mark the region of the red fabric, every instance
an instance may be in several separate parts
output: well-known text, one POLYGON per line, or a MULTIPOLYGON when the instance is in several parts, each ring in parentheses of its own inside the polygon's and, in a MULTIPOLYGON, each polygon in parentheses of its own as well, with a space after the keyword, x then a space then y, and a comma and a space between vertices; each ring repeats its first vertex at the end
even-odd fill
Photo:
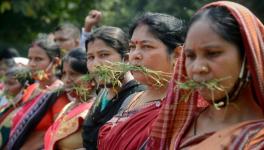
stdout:
POLYGON ((26 114, 27 114, 31 107, 32 106, 36 103, 39 98, 44 95, 44 93, 40 93, 40 94, 35 97, 35 98, 31 100, 26 102, 20 109, 16 114, 13 119, 12 121, 12 125, 10 135, 12 135, 15 130, 17 126, 20 122, 21 121, 23 120, 21 119, 25 117, 22 117, 26 114))
POLYGON ((78 130, 81 126, 84 118, 81 118, 80 114, 90 109, 92 105, 92 102, 88 102, 90 103, 84 103, 74 108, 66 114, 57 119, 49 128, 45 134, 44 142, 44 146, 45 150, 53 150, 56 143, 58 141, 72 134, 78 130), (72 125, 71 128, 68 128, 64 130, 63 126, 67 126, 68 125, 72 125), (75 120, 70 120, 72 119, 77 119, 75 120), (72 122, 70 121, 73 121, 73 124, 71 124, 72 122), (76 126, 75 124, 76 122, 76 126))
MULTIPOLYGON (((49 110, 41 120, 38 124, 35 129, 37 131, 43 131, 47 130, 49 126, 53 123, 56 117, 56 116, 67 103, 69 102, 66 95, 64 94, 60 96, 49 110)), ((32 106, 45 94, 43 93, 40 94, 30 101, 29 101, 24 105, 22 107, 16 114, 17 115, 13 118, 11 134, 10 134, 11 136, 14 130, 21 120, 25 114, 27 114, 31 107, 32 106)))
POLYGON ((68 102, 69 104, 69 100, 68 100, 66 95, 64 94, 60 96, 53 105, 52 108, 49 109, 41 120, 38 124, 35 129, 37 131, 43 131, 48 129, 53 123, 59 113, 68 102))
POLYGON ((98 147, 99 150, 124 150, 122 149, 128 150, 132 150, 139 149, 139 148, 144 142, 146 140, 150 133, 150 128, 152 124, 156 118, 159 112, 159 107, 154 104, 140 111, 140 113, 136 114, 125 121, 117 124, 117 125, 113 127, 113 124, 106 124, 102 126, 99 132, 98 147))

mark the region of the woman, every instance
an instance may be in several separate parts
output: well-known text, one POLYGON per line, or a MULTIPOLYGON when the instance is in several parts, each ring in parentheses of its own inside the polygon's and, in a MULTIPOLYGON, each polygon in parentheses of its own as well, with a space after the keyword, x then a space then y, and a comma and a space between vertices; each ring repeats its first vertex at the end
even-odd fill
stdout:
POLYGON ((0 132, 0 148, 2 149, 5 145, 8 140, 9 135, 11 126, 11 121, 13 117, 17 111, 20 107, 29 97, 30 96, 23 93, 30 93, 30 95, 35 87, 30 88, 26 88, 33 83, 33 81, 30 76, 29 73, 28 69, 26 67, 18 66, 17 67, 13 67, 7 70, 6 74, 5 85, 5 94, 8 99, 9 103, 3 106, 0 111, 0 127, 1 125, 0 132), (19 74, 23 74, 23 76, 19 76, 19 74))
MULTIPOLYGON (((128 72, 124 74, 124 78, 119 80, 122 82, 121 88, 119 85, 114 86, 110 84, 104 85, 101 80, 97 79, 96 80, 100 87, 102 87, 97 97, 94 105, 88 116, 85 121, 84 126, 83 139, 84 147, 88 149, 96 149, 97 145, 97 140, 99 128, 109 120, 116 114, 123 103, 125 99, 135 92, 142 91, 143 87, 138 84, 133 78, 131 74, 128 72)), ((87 67, 90 73, 94 72, 97 66, 106 64, 110 62, 126 62, 128 59, 128 39, 125 33, 119 28, 106 26, 107 27, 101 27, 97 29, 92 32, 90 38, 86 41, 87 57, 87 67)))
MULTIPOLYGON (((137 19, 130 30, 131 39, 130 46, 129 62, 133 65, 138 66, 143 66, 155 71, 160 71, 166 74, 172 74, 174 63, 182 48, 181 46, 184 40, 184 23, 180 20, 170 15, 155 13, 147 13, 137 19)), ((166 81, 162 87, 157 87, 154 81, 150 79, 141 73, 133 71, 133 75, 137 81, 146 86, 146 91, 134 95, 133 99, 124 104, 119 111, 119 113, 105 125, 100 129, 98 149, 138 149, 148 134, 150 126, 157 115, 161 104, 161 100, 165 97, 167 89, 167 85, 166 81), (142 114, 138 118, 134 119, 133 114, 139 113, 142 114), (132 118, 127 121, 124 121, 130 117, 132 118), (144 120, 140 121, 141 118, 145 118, 144 120), (138 135, 138 139, 134 137, 138 135)), ((170 77, 162 77, 167 79, 168 81, 170 77)))
POLYGON ((64 89, 67 94, 67 97, 71 102, 65 106, 58 116, 55 122, 50 126, 48 130, 45 134, 44 143, 44 150, 61 149, 77 149, 83 147, 81 133, 81 128, 82 123, 90 108, 93 102, 92 98, 92 93, 91 89, 86 89, 91 92, 89 96, 83 95, 77 95, 74 89, 76 85, 79 82, 82 75, 87 74, 86 61, 86 52, 79 48, 78 49, 74 49, 64 56, 62 63, 63 68, 62 73, 62 79, 64 83, 64 89))
POLYGON ((263 42, 264 26, 248 9, 238 4, 231 2, 224 2, 220 1, 209 4, 204 7, 195 14, 192 18, 185 43, 183 59, 178 65, 183 72, 174 76, 177 81, 173 83, 164 105, 158 118, 154 125, 150 138, 147 145, 148 149, 230 149, 263 149, 264 142, 263 135, 264 122, 263 118, 264 102, 264 82, 263 69, 264 60, 263 49, 264 51, 263 42), (197 88, 195 93, 189 99, 187 103, 179 100, 185 94, 184 90, 173 90, 179 82, 185 82, 178 79, 185 75, 197 83, 213 81, 218 80, 220 90, 215 90, 211 91, 207 88, 197 88), (207 108, 200 110, 195 107, 197 102, 197 94, 199 94, 207 101, 211 104, 207 108))
POLYGON ((13 119, 12 130, 11 128, 10 138, 8 142, 8 149, 37 149, 43 146, 43 137, 45 132, 52 123, 65 104, 69 103, 65 95, 58 97, 56 92, 52 94, 52 91, 62 86, 63 83, 56 77, 56 68, 60 62, 60 50, 57 45, 47 38, 47 36, 43 36, 38 39, 33 43, 28 52, 29 64, 28 64, 31 70, 32 77, 37 81, 37 86, 38 86, 30 96, 29 100, 24 104, 13 119))

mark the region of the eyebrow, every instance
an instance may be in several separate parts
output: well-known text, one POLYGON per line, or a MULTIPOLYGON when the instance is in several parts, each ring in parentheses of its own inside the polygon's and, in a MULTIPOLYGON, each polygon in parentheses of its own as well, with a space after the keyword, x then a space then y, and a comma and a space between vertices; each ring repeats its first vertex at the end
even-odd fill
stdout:
MULTIPOLYGON (((217 45, 213 44, 215 45, 210 44, 209 45, 199 46, 200 49, 218 49, 223 47, 221 45, 217 45)), ((194 50, 192 48, 188 48, 184 47, 184 51, 190 52, 194 50)))
MULTIPOLYGON (((96 53, 109 52, 109 50, 107 49, 101 49, 96 52, 96 53)), ((87 51, 87 55, 92 54, 88 52, 90 51, 87 51)))
POLYGON ((145 40, 139 41, 137 40, 133 41, 131 39, 129 43, 135 44, 138 43, 142 44, 146 43, 150 43, 153 42, 149 40, 145 40))

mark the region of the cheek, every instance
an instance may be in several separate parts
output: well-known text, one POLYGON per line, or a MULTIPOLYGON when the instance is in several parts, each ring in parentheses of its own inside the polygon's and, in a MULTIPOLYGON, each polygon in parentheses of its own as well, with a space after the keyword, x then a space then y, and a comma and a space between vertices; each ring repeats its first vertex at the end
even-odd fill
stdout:
POLYGON ((96 65, 97 65, 99 64, 94 61, 90 61, 88 62, 87 63, 87 68, 90 73, 94 72, 96 65))
POLYGON ((143 60, 143 64, 144 66, 149 68, 150 69, 160 71, 167 72, 171 72, 173 67, 172 68, 172 64, 169 59, 167 53, 152 53, 154 54, 146 55, 145 56, 143 60))
POLYGON ((13 95, 14 94, 19 91, 21 87, 20 84, 16 84, 9 86, 10 93, 11 91, 13 95))
POLYGON ((185 66, 186 72, 188 77, 191 78, 191 75, 192 63, 188 60, 186 58, 185 62, 185 66))

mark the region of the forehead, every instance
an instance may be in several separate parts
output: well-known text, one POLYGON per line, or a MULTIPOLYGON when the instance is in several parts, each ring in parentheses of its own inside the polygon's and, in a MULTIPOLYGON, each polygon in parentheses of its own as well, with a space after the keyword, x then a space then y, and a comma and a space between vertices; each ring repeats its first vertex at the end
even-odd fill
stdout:
POLYGON ((143 24, 142 25, 138 25, 133 32, 131 39, 131 42, 135 42, 148 41, 159 41, 158 37, 157 39, 156 36, 152 33, 151 33, 148 26, 143 24))
POLYGON ((44 57, 48 57, 48 56, 45 50, 44 50, 38 46, 32 46, 30 49, 29 47, 28 56, 33 56, 44 57))
POLYGON ((210 21, 206 20, 203 19, 198 21, 193 24, 192 25, 189 30, 187 34, 186 41, 185 40, 185 45, 190 46, 190 45, 194 46, 206 44, 216 41, 220 40, 220 38, 218 34, 212 30, 212 27, 210 25, 210 21))
POLYGON ((60 39, 62 39, 71 38, 72 34, 72 31, 68 30, 57 30, 59 31, 55 31, 54 34, 54 38, 55 40, 60 39))
POLYGON ((108 46, 103 40, 99 39, 95 39, 95 40, 88 43, 87 46, 88 50, 87 51, 88 54, 91 53, 103 51, 115 51, 112 47, 108 46))

